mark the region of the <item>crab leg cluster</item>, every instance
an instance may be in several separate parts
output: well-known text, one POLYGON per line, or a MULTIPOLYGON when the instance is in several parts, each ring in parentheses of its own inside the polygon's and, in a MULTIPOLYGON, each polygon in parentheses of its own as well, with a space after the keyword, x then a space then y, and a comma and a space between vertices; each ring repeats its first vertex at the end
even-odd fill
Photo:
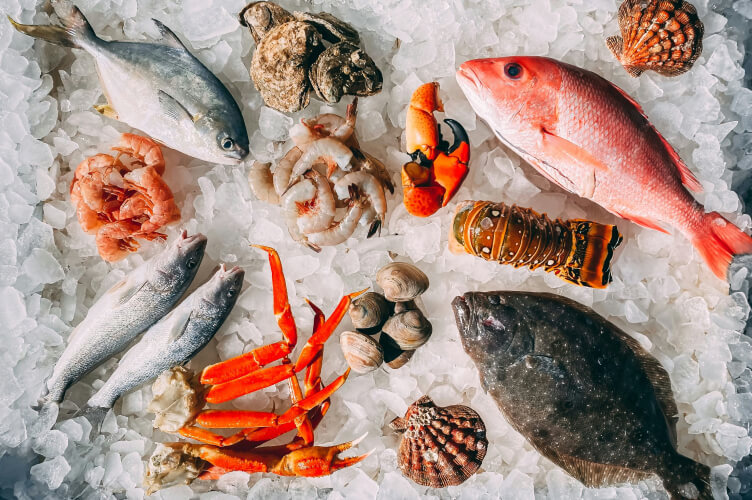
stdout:
POLYGON ((343 296, 329 319, 313 302, 307 301, 314 313, 313 332, 295 363, 288 357, 297 344, 297 329, 288 299, 285 281, 279 256, 275 250, 268 247, 256 246, 268 253, 272 274, 274 313, 283 335, 282 341, 255 349, 237 357, 206 367, 202 373, 200 382, 209 386, 204 395, 205 402, 222 403, 265 387, 285 381, 289 384, 292 406, 280 415, 270 412, 210 409, 202 410, 192 423, 180 429, 179 434, 206 444, 178 443, 167 444, 172 448, 207 461, 213 465, 199 477, 214 478, 229 470, 272 472, 284 475, 319 476, 364 460, 367 455, 344 459, 338 459, 336 455, 357 443, 352 442, 330 447, 313 446, 315 428, 329 409, 331 395, 343 385, 349 373, 349 369, 324 387, 320 377, 324 344, 339 324, 353 299, 366 290, 343 296), (297 428, 297 436, 288 445, 255 449, 259 445, 297 428), (214 428, 241 429, 234 434, 225 437, 210 430, 214 428), (305 370, 303 389, 296 375, 305 370), (280 360, 278 365, 266 366, 280 360))

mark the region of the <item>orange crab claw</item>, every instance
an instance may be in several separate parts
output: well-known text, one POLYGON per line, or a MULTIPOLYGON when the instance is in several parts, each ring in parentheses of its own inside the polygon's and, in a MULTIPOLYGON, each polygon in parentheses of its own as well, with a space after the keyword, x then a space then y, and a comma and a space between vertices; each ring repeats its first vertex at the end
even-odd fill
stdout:
POLYGON ((282 365, 269 367, 260 369, 233 380, 212 386, 207 392, 206 397, 206 401, 210 403, 221 403, 255 391, 268 386, 274 385, 294 375, 293 367, 287 363, 282 365))
POLYGON ((253 244, 252 247, 258 248, 268 253, 272 276, 274 307, 274 313, 280 328, 288 344, 295 346, 297 342, 297 328, 291 310, 288 298, 287 289, 280 258, 276 250, 270 247, 253 244))
POLYGON ((404 189, 404 204, 408 212, 412 215, 419 217, 427 217, 433 214, 441 208, 443 203, 443 199, 445 191, 443 187, 436 185, 437 186, 413 187, 408 187, 404 189))
POLYGON ((428 161, 433 160, 436 156, 439 143, 439 135, 433 115, 433 111, 443 111, 443 106, 438 93, 440 87, 436 81, 419 86, 414 92, 411 98, 406 118, 406 145, 408 154, 413 155, 420 151, 428 161))
POLYGON ((276 343, 260 347, 248 352, 230 359, 207 366, 203 371, 200 380, 202 384, 219 384, 233 380, 245 375, 267 364, 280 359, 287 355, 292 351, 290 345, 285 341, 281 341, 276 343))
POLYGON ((468 163, 470 154, 469 145, 469 140, 466 132, 462 126, 454 120, 450 119, 443 120, 452 130, 455 138, 454 143, 446 155, 441 151, 435 159, 433 163, 433 173, 436 183, 445 189, 442 206, 446 206, 448 202, 454 195, 464 180, 468 172, 468 163))
POLYGON ((315 446, 301 448, 284 455, 270 471, 279 475, 290 476, 315 477, 328 475, 337 470, 359 463, 370 455, 374 450, 359 456, 347 458, 339 458, 338 455, 356 445, 365 438, 365 434, 358 439, 338 445, 329 447, 315 446))
POLYGON ((349 307, 352 300, 367 291, 366 289, 343 296, 332 314, 314 334, 309 339, 304 346, 295 365, 295 372, 299 372, 305 367, 312 363, 318 352, 320 352, 325 342, 332 334, 341 321, 349 307))

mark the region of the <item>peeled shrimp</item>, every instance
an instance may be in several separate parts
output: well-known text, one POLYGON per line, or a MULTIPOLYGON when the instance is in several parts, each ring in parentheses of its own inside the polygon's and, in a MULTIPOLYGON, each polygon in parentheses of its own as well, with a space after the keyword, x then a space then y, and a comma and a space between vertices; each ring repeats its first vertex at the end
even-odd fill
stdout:
MULTIPOLYGON (((304 244, 308 244, 306 236, 302 234, 298 226, 299 205, 304 204, 309 200, 313 199, 316 193, 316 185, 310 178, 306 178, 290 187, 281 198, 281 204, 285 221, 289 232, 294 241, 304 244)), ((320 248, 311 246, 313 250, 320 251, 320 248)))
POLYGON ((307 237, 309 243, 318 247, 337 245, 347 240, 354 232, 363 213, 363 208, 361 200, 356 194, 351 200, 351 204, 345 217, 339 222, 327 229, 322 231, 308 234, 307 237))
POLYGON ((270 169, 272 163, 262 163, 255 160, 248 174, 249 184, 256 197, 261 201, 275 204, 279 204, 279 196, 274 187, 272 173, 270 169))
POLYGON ((298 203, 298 208, 299 214, 297 220, 297 224, 300 231, 304 234, 321 231, 330 227, 334 219, 336 211, 335 201, 331 186, 325 176, 314 170, 312 170, 305 175, 313 180, 316 190, 315 196, 304 203, 298 203))
POLYGON ((330 137, 340 141, 344 143, 348 141, 353 134, 355 128, 357 111, 357 98, 355 98, 352 103, 347 106, 346 118, 332 113, 321 114, 311 119, 301 119, 301 123, 294 126, 290 129, 290 134, 297 147, 305 151, 311 143, 321 138, 330 137))
POLYGON ((302 150, 297 147, 293 147, 290 151, 288 151, 275 168, 273 175, 273 183, 275 191, 278 196, 282 196, 289 187, 293 168, 296 163, 300 158, 303 153, 302 150))
POLYGON ((120 218, 137 218, 144 214, 147 218, 141 225, 140 232, 144 234, 153 233, 163 226, 176 221, 180 219, 180 211, 175 202, 171 190, 153 167, 147 166, 128 172, 124 177, 128 188, 137 191, 134 202, 129 204, 124 202, 120 210, 120 218))
POLYGON ((295 164, 293 168, 289 184, 313 167, 316 162, 323 160, 327 163, 328 167, 327 177, 331 175, 337 167, 343 170, 350 170, 350 161, 353 155, 352 150, 334 138, 323 138, 314 142, 308 147, 300 158, 295 164))
POLYGON ((125 220, 108 223, 99 230, 96 236, 96 243, 100 256, 106 261, 111 262, 120 260, 126 256, 130 252, 137 251, 139 244, 132 236, 140 230, 140 226, 134 222, 125 220))
POLYGON ((159 146, 152 140, 146 137, 128 133, 124 133, 121 137, 119 146, 111 148, 114 150, 134 158, 138 165, 148 167, 153 167, 160 176, 164 173, 165 165, 163 155, 159 146))
POLYGON ((387 208, 387 204, 383 186, 377 178, 367 172, 361 170, 349 173, 345 175, 337 181, 334 187, 335 192, 340 199, 344 199, 348 196, 348 192, 354 184, 357 188, 359 195, 366 197, 370 206, 374 208, 377 220, 370 219, 369 222, 373 221, 369 230, 369 236, 373 235, 377 230, 380 231, 380 227, 384 225, 387 208))
POLYGON ((354 170, 362 170, 367 172, 377 178, 390 193, 394 194, 394 185, 392 182, 389 172, 381 161, 370 155, 358 149, 351 146, 351 150, 353 151, 353 160, 354 170))

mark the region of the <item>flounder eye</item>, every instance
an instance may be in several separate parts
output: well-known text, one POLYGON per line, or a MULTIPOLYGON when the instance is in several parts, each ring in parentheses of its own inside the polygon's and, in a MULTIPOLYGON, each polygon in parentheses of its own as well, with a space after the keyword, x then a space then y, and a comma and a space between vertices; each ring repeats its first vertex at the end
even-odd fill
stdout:
POLYGON ((518 79, 522 74, 522 67, 517 63, 507 63, 504 68, 504 72, 506 76, 512 79, 518 79))
POLYGON ((230 150, 232 149, 234 145, 234 141, 232 139, 228 138, 224 138, 221 142, 221 147, 225 150, 230 150))

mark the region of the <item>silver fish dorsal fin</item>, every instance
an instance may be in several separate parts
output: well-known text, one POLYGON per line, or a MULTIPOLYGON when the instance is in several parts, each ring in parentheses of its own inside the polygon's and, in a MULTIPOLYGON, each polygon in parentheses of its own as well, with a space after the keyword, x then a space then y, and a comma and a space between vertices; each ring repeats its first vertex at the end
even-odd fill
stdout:
POLYGON ((165 43, 165 44, 174 48, 183 50, 190 53, 181 40, 177 37, 173 31, 160 21, 156 19, 151 19, 159 30, 161 37, 161 41, 165 43))

